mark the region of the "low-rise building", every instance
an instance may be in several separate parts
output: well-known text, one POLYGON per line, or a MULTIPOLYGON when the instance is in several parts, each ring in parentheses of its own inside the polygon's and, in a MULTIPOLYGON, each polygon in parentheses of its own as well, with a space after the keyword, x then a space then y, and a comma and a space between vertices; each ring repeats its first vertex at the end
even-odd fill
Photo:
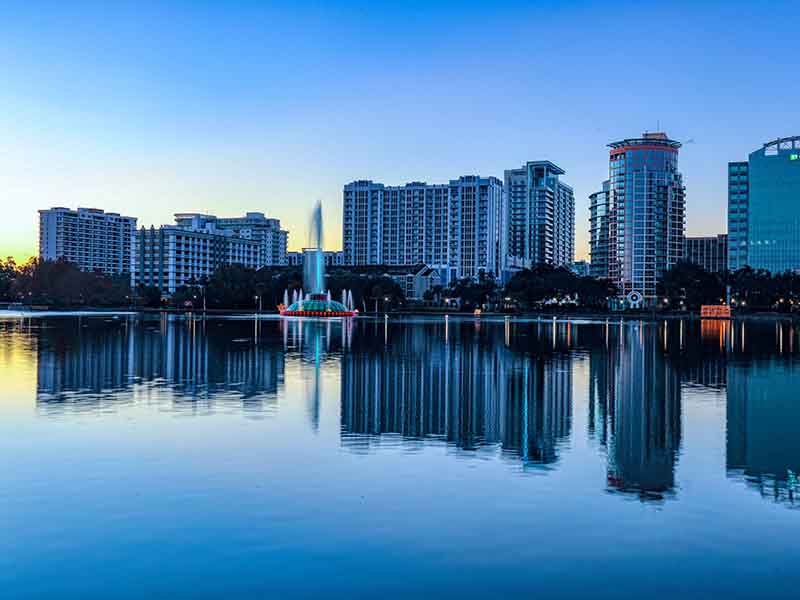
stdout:
POLYGON ((686 237, 684 244, 684 260, 700 266, 708 272, 722 272, 727 269, 728 257, 728 237, 725 233, 716 236, 694 237, 686 237))
MULTIPOLYGON (((335 266, 344 266, 344 251, 323 251, 324 262, 326 267, 335 266)), ((304 263, 304 256, 308 249, 304 249, 303 251, 293 251, 287 252, 287 265, 292 266, 302 267, 304 263)))
POLYGON ((590 276, 591 266, 587 261, 583 260, 573 262, 570 266, 570 271, 579 277, 586 277, 590 276))

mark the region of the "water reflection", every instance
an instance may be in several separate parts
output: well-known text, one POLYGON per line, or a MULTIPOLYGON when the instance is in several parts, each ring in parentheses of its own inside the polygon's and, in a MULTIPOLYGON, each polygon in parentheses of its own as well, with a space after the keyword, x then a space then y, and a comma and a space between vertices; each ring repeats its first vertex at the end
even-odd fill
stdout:
POLYGON ((727 408, 727 432, 726 461, 729 476, 740 480, 764 497, 794 507, 800 491, 797 478, 800 468, 800 372, 797 364, 771 359, 747 364, 730 364, 729 369, 729 382, 727 408))
POLYGON ((338 440, 345 451, 366 454, 391 446, 417 452, 438 445, 460 457, 499 458, 523 472, 545 472, 561 467, 573 451, 574 431, 586 427, 591 447, 605 462, 605 480, 595 482, 598 488, 625 497, 661 502, 680 496, 679 462, 683 461, 685 396, 726 403, 725 472, 738 488, 756 490, 765 500, 796 507, 800 466, 800 403, 795 392, 800 386, 794 326, 788 323, 664 322, 573 323, 541 320, 499 320, 343 321, 142 319, 125 317, 0 321, 4 356, 26 356, 35 362, 37 414, 52 417, 150 404, 184 414, 210 413, 223 406, 253 416, 274 415, 286 393, 287 371, 300 382, 307 403, 308 427, 317 433, 326 401, 338 408, 338 440))
POLYGON ((50 321, 38 331, 37 358, 37 404, 42 411, 54 413, 71 409, 80 410, 131 403, 134 388, 151 391, 165 388, 174 407, 213 406, 214 402, 236 403, 249 412, 259 412, 274 406, 284 380, 284 353, 277 347, 258 343, 258 332, 250 323, 231 321, 209 322, 169 319, 146 321, 135 319, 99 319, 59 320, 50 321))
POLYGON ((383 351, 373 351, 368 338, 360 339, 343 358, 342 371, 341 411, 343 443, 348 448, 365 451, 385 434, 397 434, 407 441, 439 440, 469 451, 500 447, 504 456, 520 459, 525 466, 548 465, 558 462, 559 447, 568 440, 572 419, 572 364, 568 355, 528 355, 512 351, 503 344, 504 331, 499 328, 455 327, 432 325, 393 329, 383 351))
POLYGON ((601 350, 594 349, 590 354, 590 371, 589 430, 607 453, 607 481, 609 491, 634 494, 644 500, 661 500, 674 491, 675 481, 675 463, 681 446, 681 383, 679 373, 670 362, 664 343, 669 330, 641 324, 634 324, 606 331, 606 341, 601 350))

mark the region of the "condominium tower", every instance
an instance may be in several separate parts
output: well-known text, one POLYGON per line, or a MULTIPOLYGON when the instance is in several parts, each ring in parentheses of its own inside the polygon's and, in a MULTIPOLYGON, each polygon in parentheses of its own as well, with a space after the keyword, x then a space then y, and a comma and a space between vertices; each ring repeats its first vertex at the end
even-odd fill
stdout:
POLYGON ((774 273, 800 270, 800 182, 800 136, 775 139, 750 154, 747 162, 733 162, 728 164, 728 266, 731 271, 748 265, 757 269, 765 269, 774 273))
POLYGON ((609 179, 610 207, 609 232, 609 277, 618 287, 621 296, 633 304, 651 304, 655 302, 656 286, 659 279, 683 257, 685 222, 685 190, 681 174, 678 169, 678 153, 681 143, 668 138, 665 133, 646 133, 640 138, 625 139, 610 144, 609 179))
POLYGON ((136 236, 134 267, 132 273, 132 284, 156 286, 165 293, 173 293, 180 287, 193 285, 211 277, 219 266, 237 264, 254 269, 272 265, 282 255, 286 265, 285 236, 276 220, 264 218, 262 213, 248 213, 244 218, 220 219, 214 216, 194 213, 175 214, 175 224, 141 229, 136 236), (274 236, 279 239, 278 250, 274 246, 274 236), (267 222, 274 221, 275 225, 267 222))
POLYGON ((445 282, 464 277, 474 277, 482 273, 499 275, 505 266, 503 217, 504 213, 503 183, 495 177, 463 176, 446 184, 409 183, 401 186, 388 186, 368 180, 355 181, 343 187, 343 231, 344 263, 348 265, 409 265, 423 263, 437 269, 445 282))
POLYGON ((44 260, 56 260, 63 259, 74 264, 83 271, 100 271, 111 275, 131 272, 133 238, 136 227, 136 218, 123 216, 116 213, 107 213, 100 209, 80 208, 76 210, 60 207, 39 211, 39 257, 44 260))
POLYGON ((558 178, 566 172, 550 161, 532 161, 518 169, 506 170, 504 175, 507 198, 506 233, 507 237, 507 252, 510 261, 519 266, 530 267, 538 264, 571 265, 574 259, 574 194, 572 188, 558 178))
POLYGON ((589 273, 594 278, 607 279, 609 275, 610 198, 610 181, 604 181, 601 190, 590 195, 590 235, 589 242, 591 259, 589 273))

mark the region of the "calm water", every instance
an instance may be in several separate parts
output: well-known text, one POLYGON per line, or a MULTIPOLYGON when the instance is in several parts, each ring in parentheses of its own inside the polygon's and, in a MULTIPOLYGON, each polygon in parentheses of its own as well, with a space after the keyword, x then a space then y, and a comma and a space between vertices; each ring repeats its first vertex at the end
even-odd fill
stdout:
POLYGON ((450 319, 333 323, 268 320, 145 320, 126 316, 0 320, 0 597, 338 596, 342 597, 564 595, 603 597, 799 596, 800 589, 800 369, 797 332, 790 325, 695 323, 622 324, 450 319))

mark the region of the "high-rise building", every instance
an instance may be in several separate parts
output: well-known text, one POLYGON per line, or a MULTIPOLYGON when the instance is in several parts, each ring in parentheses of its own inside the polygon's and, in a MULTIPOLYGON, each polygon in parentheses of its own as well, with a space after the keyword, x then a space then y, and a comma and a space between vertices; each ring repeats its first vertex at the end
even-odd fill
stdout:
POLYGON ((589 241, 590 249, 590 276, 606 280, 609 276, 609 260, 610 212, 610 202, 609 181, 604 181, 601 190, 590 195, 590 237, 589 241))
POLYGON ((279 219, 268 218, 261 212, 248 212, 244 217, 224 218, 217 218, 216 223, 217 228, 224 231, 232 231, 235 236, 254 240, 259 243, 259 266, 282 266, 288 264, 287 250, 288 242, 288 231, 282 230, 279 219))
POLYGON ((728 259, 728 236, 725 234, 715 236, 695 237, 686 237, 684 248, 684 260, 697 265, 709 272, 722 272, 727 269, 728 259))
POLYGON ((747 265, 757 269, 765 269, 774 273, 800 269, 800 159, 800 136, 772 140, 750 154, 747 162, 728 163, 729 188, 728 216, 729 226, 729 268, 734 270, 747 265))
POLYGON ((609 236, 609 277, 618 286, 621 297, 634 304, 652 304, 656 299, 656 285, 660 278, 683 257, 685 221, 685 190, 681 174, 678 169, 678 153, 681 143, 670 139, 663 133, 646 133, 640 138, 627 139, 609 144, 610 149, 609 189, 611 206, 609 236))
POLYGON ((494 177, 463 176, 446 184, 411 183, 401 186, 391 186, 364 180, 345 185, 343 192, 343 229, 344 263, 350 265, 402 265, 425 264, 438 269, 446 282, 463 277, 474 277, 482 273, 499 275, 505 266, 504 237, 503 230, 504 194, 502 182, 494 177))
POLYGON ((749 162, 730 162, 728 166, 728 270, 735 271, 748 265, 748 176, 749 162))
POLYGON ((60 207, 39 211, 39 257, 44 260, 54 260, 63 259, 75 264, 83 271, 101 271, 107 274, 130 273, 132 262, 133 239, 136 228, 136 218, 123 216, 116 213, 107 213, 100 209, 80 208, 76 210, 60 207))
POLYGON ((566 172, 550 161, 532 161, 520 168, 505 171, 505 188, 507 196, 506 232, 507 238, 507 253, 512 262, 527 267, 542 264, 568 266, 574 261, 574 194, 572 188, 558 178, 566 172))
POLYGON ((197 284, 204 278, 210 278, 219 266, 227 264, 239 264, 256 270, 262 266, 260 262, 262 246, 260 241, 236 235, 230 230, 217 228, 217 217, 198 214, 176 214, 176 225, 165 225, 158 228, 142 228, 136 236, 136 257, 132 277, 132 285, 148 285, 158 287, 162 292, 173 293, 180 287, 197 284))

